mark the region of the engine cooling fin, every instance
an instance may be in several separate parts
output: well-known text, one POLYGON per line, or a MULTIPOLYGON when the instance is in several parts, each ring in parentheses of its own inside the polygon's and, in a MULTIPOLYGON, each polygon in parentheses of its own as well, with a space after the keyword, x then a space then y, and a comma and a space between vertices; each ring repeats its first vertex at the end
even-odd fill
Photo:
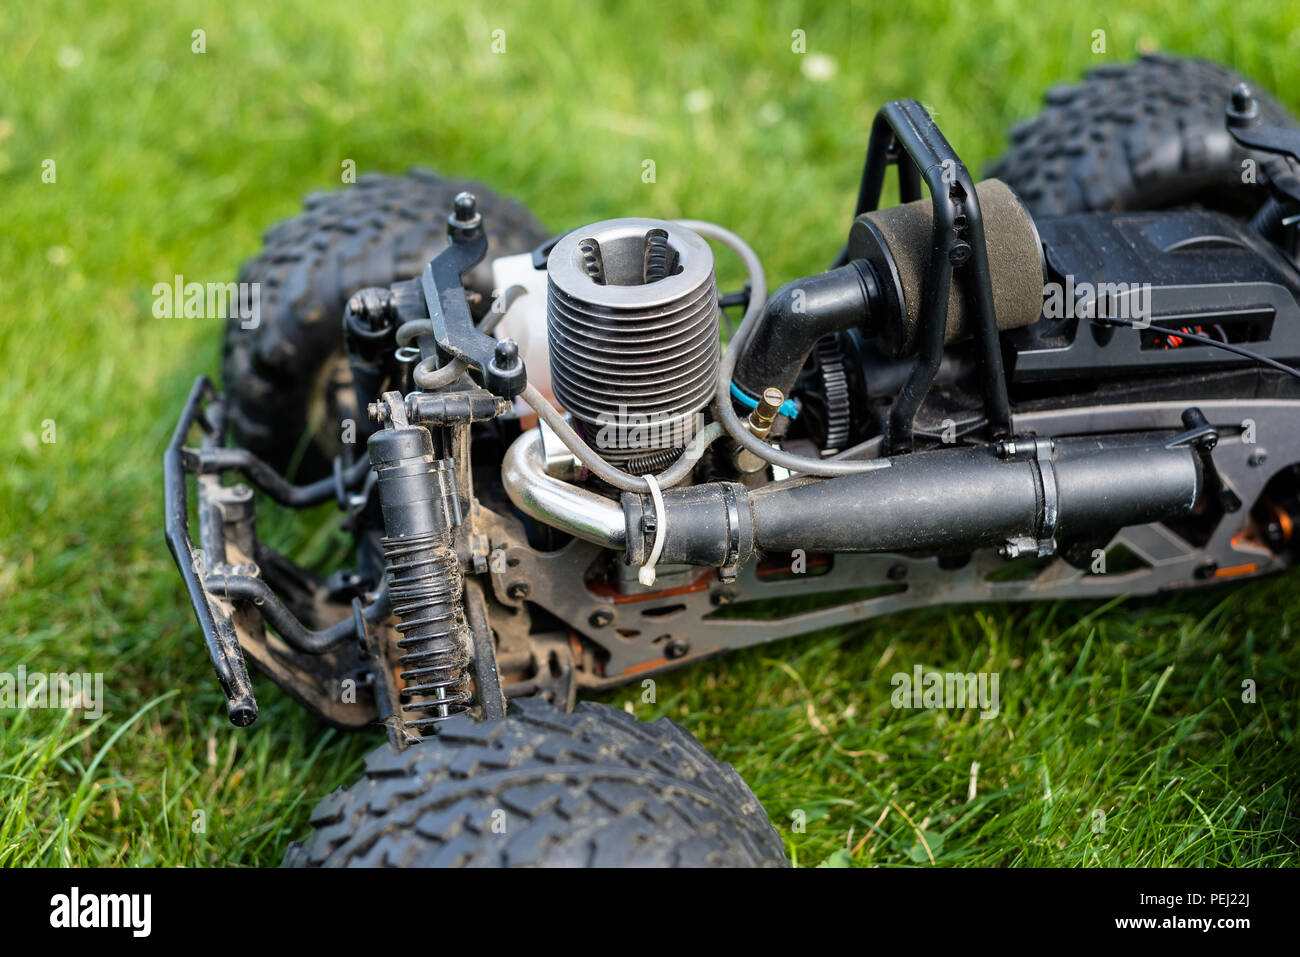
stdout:
POLYGON ((572 415, 587 441, 610 463, 620 464, 683 448, 700 428, 717 386, 719 309, 712 252, 702 238, 687 228, 662 220, 630 218, 600 222, 574 231, 558 242, 548 257, 547 325, 553 390, 558 403, 572 415))

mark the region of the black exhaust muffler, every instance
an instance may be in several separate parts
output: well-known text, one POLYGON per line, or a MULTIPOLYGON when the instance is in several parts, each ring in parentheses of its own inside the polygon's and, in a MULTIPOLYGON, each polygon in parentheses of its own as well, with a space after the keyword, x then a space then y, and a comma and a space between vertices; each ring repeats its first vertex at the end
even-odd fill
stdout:
MULTIPOLYGON (((1095 539, 1101 532, 1173 518, 1191 512, 1206 485, 1198 448, 1150 434, 1053 440, 1038 438, 1008 440, 993 446, 944 449, 908 454, 882 460, 879 469, 828 479, 797 478, 751 490, 734 483, 713 483, 663 493, 666 522, 659 562, 734 567, 758 551, 948 553, 994 547, 1010 558, 1023 553, 1051 555, 1057 540, 1095 539)), ((659 519, 649 495, 624 493, 628 564, 643 565, 653 546, 659 519)))

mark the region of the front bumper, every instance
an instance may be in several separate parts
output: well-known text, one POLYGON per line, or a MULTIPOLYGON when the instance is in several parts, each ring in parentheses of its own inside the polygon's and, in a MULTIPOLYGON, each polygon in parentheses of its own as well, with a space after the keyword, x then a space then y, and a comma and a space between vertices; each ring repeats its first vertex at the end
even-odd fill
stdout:
POLYGON ((366 605, 358 595, 345 602, 321 580, 261 543, 256 537, 253 487, 283 507, 306 508, 336 499, 345 509, 357 505, 353 490, 365 483, 371 470, 366 459, 347 467, 337 460, 332 477, 298 487, 287 482, 269 465, 243 449, 225 447, 227 406, 208 378, 200 376, 193 385, 163 458, 165 537, 184 582, 224 696, 230 721, 240 728, 254 723, 259 712, 246 662, 246 656, 301 703, 330 723, 343 728, 360 728, 378 719, 368 660, 374 625, 389 616, 386 586, 373 593, 366 605), (197 485, 198 548, 191 539, 188 477, 193 475, 197 485), (226 486, 220 482, 224 472, 238 472, 249 484, 226 486), (196 425, 203 435, 197 449, 184 444, 196 425), (354 695, 339 695, 339 681, 354 679, 354 695))

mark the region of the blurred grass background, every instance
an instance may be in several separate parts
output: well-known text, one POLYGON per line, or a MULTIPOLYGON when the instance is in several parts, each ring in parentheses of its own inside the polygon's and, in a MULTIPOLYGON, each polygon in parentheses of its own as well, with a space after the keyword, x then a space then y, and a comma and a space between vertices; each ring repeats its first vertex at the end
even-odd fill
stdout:
MULTIPOLYGON (((1034 112, 1046 87, 1149 48, 1222 60, 1300 108, 1300 6, 1210 0, 1124 4, 1102 13, 1080 5, 808 3, 525 3, 141 2, 123 6, 57 0, 0 7, 0 186, 5 216, 0 251, 0 671, 103 671, 109 710, 99 721, 55 711, 0 712, 0 862, 15 864, 275 865, 319 798, 354 777, 379 735, 342 736, 321 726, 260 678, 261 720, 249 731, 230 728, 194 620, 161 537, 160 454, 193 376, 218 371, 219 321, 152 317, 150 287, 179 273, 194 282, 231 280, 268 225, 297 212, 302 193, 338 187, 345 159, 362 174, 421 166, 482 179, 524 200, 554 230, 618 214, 710 218, 746 236, 765 259, 771 286, 825 267, 844 239, 871 117, 885 99, 910 95, 924 101, 972 170, 997 155, 1009 124, 1034 112), (641 182, 645 158, 656 162, 657 183, 641 182), (55 160, 56 183, 41 182, 44 160, 55 160), (793 31, 805 31, 806 54, 792 53, 793 31), (1106 30, 1106 53, 1093 53, 1094 30, 1106 30), (504 30, 505 54, 492 53, 493 30, 504 30), (204 30, 206 53, 193 53, 194 30, 204 30)), ((681 721, 750 781, 799 864, 1272 865, 1297 862, 1296 779, 1300 657, 1292 637, 1296 574, 1281 579, 1140 603, 926 610, 722 658, 660 680, 657 706, 639 704, 639 688, 604 698, 681 721), (892 710, 888 675, 916 664, 943 671, 1000 671, 1003 716, 892 710), (1258 682, 1258 704, 1240 702, 1245 678, 1258 682)), ((296 542, 319 554, 339 545, 329 534, 296 542)), ((739 271, 723 268, 722 286, 735 289, 739 271)))

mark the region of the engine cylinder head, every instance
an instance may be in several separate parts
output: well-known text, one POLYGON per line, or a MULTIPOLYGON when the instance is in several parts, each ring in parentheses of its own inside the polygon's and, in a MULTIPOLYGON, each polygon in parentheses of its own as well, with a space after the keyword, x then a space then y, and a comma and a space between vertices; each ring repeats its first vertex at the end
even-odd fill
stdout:
POLYGON ((670 222, 644 218, 606 220, 571 232, 558 241, 548 257, 548 335, 553 391, 558 402, 573 416, 588 442, 609 462, 620 463, 652 453, 684 447, 699 429, 702 413, 714 397, 719 360, 718 335, 719 309, 712 252, 700 235, 670 222))

